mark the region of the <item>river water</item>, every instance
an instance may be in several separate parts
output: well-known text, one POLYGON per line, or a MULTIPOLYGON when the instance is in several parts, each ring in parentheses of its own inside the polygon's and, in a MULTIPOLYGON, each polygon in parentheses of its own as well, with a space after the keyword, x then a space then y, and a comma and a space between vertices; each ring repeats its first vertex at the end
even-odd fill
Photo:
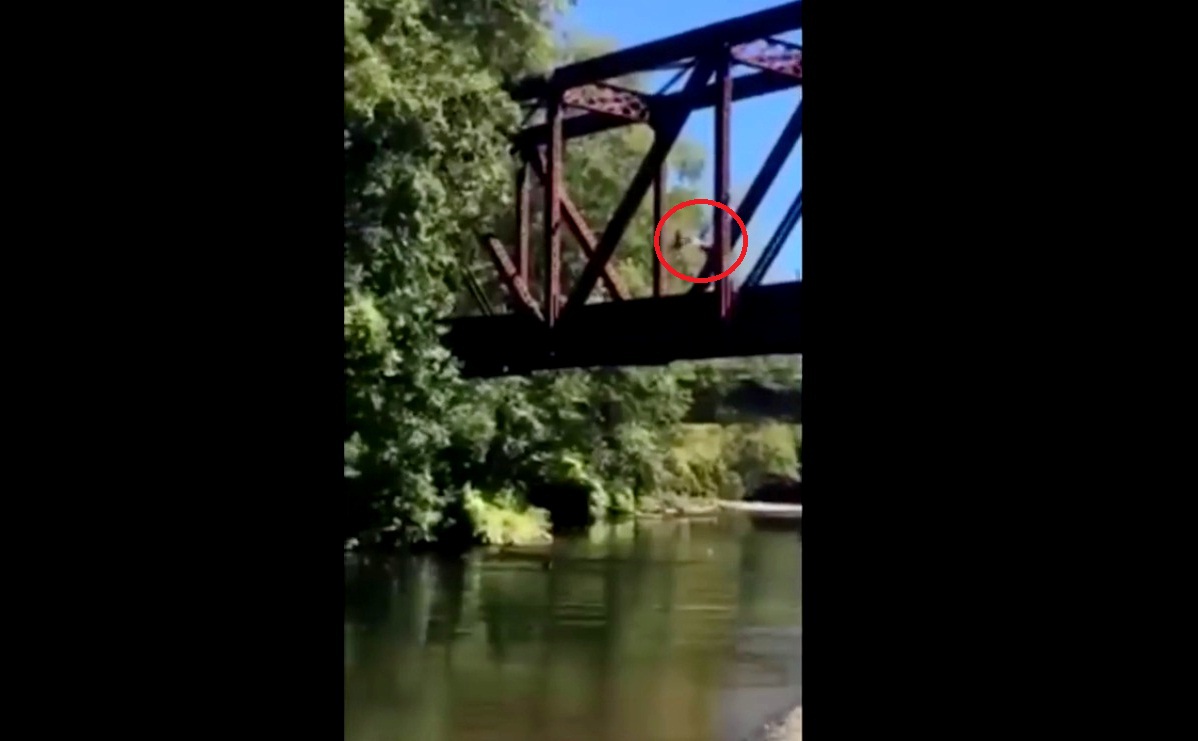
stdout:
POLYGON ((345 635, 345 741, 738 741, 752 735, 762 724, 801 703, 801 543, 797 524, 770 524, 734 515, 707 522, 683 521, 600 525, 585 535, 560 539, 549 549, 514 554, 477 551, 459 560, 413 557, 384 561, 356 560, 347 564, 345 635))

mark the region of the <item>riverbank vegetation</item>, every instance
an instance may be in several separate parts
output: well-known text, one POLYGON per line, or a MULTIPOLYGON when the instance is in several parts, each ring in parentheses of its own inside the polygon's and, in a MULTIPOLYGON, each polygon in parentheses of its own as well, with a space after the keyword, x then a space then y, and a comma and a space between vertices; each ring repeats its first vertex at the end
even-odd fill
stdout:
MULTIPOLYGON (((491 230, 511 244, 512 165, 507 134, 521 125, 520 111, 503 90, 504 81, 571 59, 603 52, 609 45, 583 39, 555 49, 547 19, 562 7, 541 1, 345 0, 345 172, 344 303, 346 422, 344 434, 346 540, 351 546, 460 546, 471 543, 526 543, 546 539, 550 527, 634 512, 641 496, 742 497, 766 475, 797 476, 797 399, 801 370, 797 357, 679 364, 667 368, 572 371, 484 381, 463 381, 440 341, 439 320, 469 310, 473 282, 491 304, 503 306, 505 296, 474 235, 491 230), (771 398, 785 412, 770 416, 771 398)), ((568 187, 580 210, 598 224, 613 208, 650 142, 649 131, 628 127, 571 142, 568 187)), ((616 255, 619 277, 632 296, 650 291, 652 215, 642 207, 616 255)), ((701 195, 696 181, 703 169, 703 149, 681 140, 672 153, 670 203, 701 195)), ((689 209, 670 220, 669 229, 692 235, 702 229, 700 209, 689 209)), ((564 280, 582 270, 581 250, 563 250, 564 280)), ((703 255, 682 250, 670 262, 696 273, 703 255)))

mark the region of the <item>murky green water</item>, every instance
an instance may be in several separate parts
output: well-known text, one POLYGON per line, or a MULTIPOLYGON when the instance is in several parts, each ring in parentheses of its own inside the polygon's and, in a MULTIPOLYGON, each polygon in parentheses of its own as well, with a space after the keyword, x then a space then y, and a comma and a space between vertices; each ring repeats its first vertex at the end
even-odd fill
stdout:
POLYGON ((753 731, 768 715, 783 712, 801 701, 801 544, 796 526, 761 528, 739 516, 708 523, 682 522, 604 526, 583 537, 561 540, 543 555, 490 555, 480 551, 455 562, 420 558, 348 564, 345 633, 345 738, 349 741, 734 741, 753 731))

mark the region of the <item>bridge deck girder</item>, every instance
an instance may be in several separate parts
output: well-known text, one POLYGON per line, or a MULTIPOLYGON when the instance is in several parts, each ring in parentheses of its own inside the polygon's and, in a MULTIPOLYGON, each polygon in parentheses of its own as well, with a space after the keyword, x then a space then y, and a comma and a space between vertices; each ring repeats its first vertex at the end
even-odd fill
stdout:
POLYGON ((523 375, 540 370, 610 366, 662 366, 678 360, 802 353, 799 306, 802 283, 789 282, 746 289, 739 294, 736 312, 724 320, 720 317, 719 298, 715 293, 687 294, 586 305, 566 322, 551 330, 534 316, 525 313, 452 319, 443 342, 462 363, 464 377, 523 375))

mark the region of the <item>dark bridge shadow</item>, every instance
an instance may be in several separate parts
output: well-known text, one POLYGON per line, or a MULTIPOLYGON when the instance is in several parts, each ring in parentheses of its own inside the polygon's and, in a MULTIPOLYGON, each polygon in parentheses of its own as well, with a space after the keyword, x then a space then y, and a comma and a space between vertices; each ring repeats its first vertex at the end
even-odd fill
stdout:
POLYGON ((793 282, 754 287, 739 293, 730 319, 724 320, 719 317, 719 296, 715 293, 688 294, 585 305, 553 330, 531 315, 523 314, 465 317, 451 320, 444 344, 463 362, 463 375, 477 377, 526 374, 538 370, 606 366, 664 365, 679 360, 801 353, 799 310, 801 283, 793 282))

